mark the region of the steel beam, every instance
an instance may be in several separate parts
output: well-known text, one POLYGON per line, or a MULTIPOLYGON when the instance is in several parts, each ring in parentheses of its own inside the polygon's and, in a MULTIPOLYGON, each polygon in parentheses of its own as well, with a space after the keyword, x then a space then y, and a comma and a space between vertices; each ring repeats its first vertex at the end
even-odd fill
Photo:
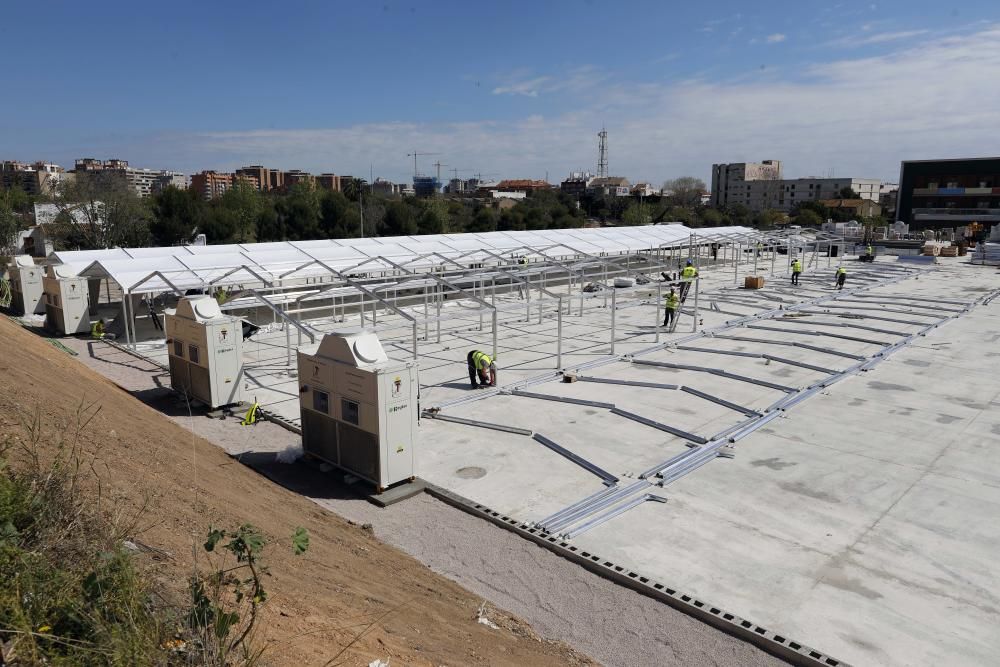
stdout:
POLYGON ((611 409, 615 407, 612 403, 601 402, 539 393, 528 392, 516 389, 511 391, 511 395, 522 397, 551 401, 567 403, 599 408, 611 409))
POLYGON ((519 435, 530 436, 534 433, 530 430, 498 424, 485 422, 436 413, 425 412, 424 416, 430 418, 470 426, 505 432, 519 435))
POLYGON ((670 433, 674 435, 700 444, 704 444, 708 441, 703 437, 683 430, 634 413, 617 408, 612 408, 612 413, 660 430, 670 433))
POLYGON ((591 529, 600 525, 633 508, 646 502, 651 502, 666 503, 668 499, 652 494, 644 494, 644 495, 622 504, 607 512, 587 521, 576 528, 565 533, 565 539, 571 539, 591 529))
POLYGON ((619 479, 615 476, 567 449, 559 445, 550 439, 538 433, 534 433, 533 439, 558 454, 601 478, 603 481, 616 483, 619 479))

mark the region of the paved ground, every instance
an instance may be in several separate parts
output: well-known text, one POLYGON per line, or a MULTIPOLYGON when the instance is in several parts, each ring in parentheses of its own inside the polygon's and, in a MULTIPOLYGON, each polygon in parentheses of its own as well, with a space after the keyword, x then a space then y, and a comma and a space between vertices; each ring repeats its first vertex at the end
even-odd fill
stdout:
MULTIPOLYGON (((994 415, 1000 391, 1000 354, 989 350, 1000 336, 1000 302, 979 306, 917 339, 879 366, 820 391, 733 446, 734 460, 716 459, 663 488, 654 483, 633 493, 653 492, 668 499, 666 504, 646 503, 573 538, 572 543, 854 664, 989 664, 1000 647, 996 554, 1000 545, 1000 525, 993 520, 1000 509, 1000 418, 994 415)), ((746 326, 687 344, 714 351, 662 350, 636 359, 673 364, 709 366, 799 390, 860 362, 831 352, 870 358, 887 344, 899 341, 1000 286, 997 272, 951 261, 926 274, 807 308, 813 315, 746 326), (768 353, 824 371, 766 359, 718 354, 722 352, 768 353), (795 332, 825 331, 866 341, 803 335, 795 332), (777 344, 796 341, 813 343, 819 351, 777 344)), ((527 438, 446 423, 429 423, 423 476, 521 521, 537 521, 602 488, 599 478, 527 438)), ((684 451, 691 438, 676 437, 601 408, 505 395, 456 406, 446 413, 526 428, 543 434, 629 483, 644 470, 684 451)), ((531 392, 609 403, 707 439, 752 416, 677 390, 609 384, 552 382, 528 387, 531 392)), ((600 378, 691 386, 749 410, 763 412, 788 392, 693 370, 637 365, 623 361, 584 371, 600 378)), ((583 519, 555 531, 578 529, 583 519)))
POLYGON ((344 485, 335 473, 321 473, 303 465, 280 464, 274 458, 292 462, 301 450, 298 436, 267 421, 252 428, 240 427, 235 419, 209 419, 197 410, 193 414, 166 389, 170 377, 153 364, 99 342, 76 339, 62 340, 79 354, 78 359, 206 439, 218 445, 277 482, 309 498, 326 509, 358 524, 371 524, 376 537, 400 549, 494 605, 522 616, 544 639, 560 639, 608 666, 661 665, 695 666, 738 665, 761 667, 784 663, 754 647, 711 628, 663 604, 619 586, 510 533, 423 494, 382 510, 358 495, 367 490, 344 485))
MULTIPOLYGON (((420 346, 424 403, 443 406, 445 414, 522 427, 540 433, 621 479, 618 489, 635 482, 642 472, 716 441, 775 412, 778 417, 724 450, 736 456, 730 460, 705 458, 698 469, 672 480, 651 476, 621 502, 649 492, 668 498, 665 504, 645 503, 588 530, 584 524, 601 513, 593 510, 553 531, 572 534, 572 543, 853 664, 989 664, 1000 643, 993 629, 1000 620, 995 595, 1000 534, 993 521, 1000 498, 995 446, 1000 438, 1000 419, 990 416, 1000 391, 998 355, 986 347, 996 342, 998 302, 959 312, 1000 286, 996 271, 946 259, 933 268, 879 261, 874 267, 851 263, 847 291, 833 292, 830 268, 812 265, 796 289, 778 272, 763 291, 738 290, 722 271, 708 272, 702 283, 698 329, 714 335, 660 334, 680 346, 654 350, 656 305, 642 291, 617 300, 614 353, 653 363, 643 365, 611 355, 611 309, 603 307, 603 295, 564 316, 564 369, 593 363, 580 373, 606 382, 555 382, 555 312, 547 311, 526 321, 506 320, 500 332, 501 385, 517 382, 527 391, 611 404, 640 418, 613 413, 604 405, 581 405, 502 393, 469 392, 463 358, 470 347, 488 348, 491 332, 478 330, 478 318, 451 318, 438 345, 434 332, 420 346), (895 353, 885 362, 824 388, 818 385, 889 351, 895 353), (726 324, 758 312, 765 318, 728 328, 726 324), (782 405, 812 387, 804 401, 782 410, 782 405), (909 337, 938 322, 941 326, 911 341, 909 337), (625 381, 690 389, 627 385, 625 381)), ((520 521, 536 522, 603 488, 600 478, 529 438, 425 419, 421 428, 420 475, 520 521)), ((454 577, 476 590, 506 588, 508 579, 477 582, 483 568, 472 565, 454 577)), ((506 605, 543 628, 545 622, 520 609, 539 605, 527 597, 535 580, 506 605)), ((417 539, 402 547, 432 562, 435 550, 417 539)), ((386 340, 392 356, 402 356, 411 348, 403 338, 386 340)), ((435 516, 437 503, 423 499, 418 516, 435 516)), ((389 533, 406 535, 407 515, 389 533)), ((652 639, 642 660, 659 654, 652 639)), ((599 659, 610 659, 586 645, 576 644, 599 659)), ((456 558, 470 566, 477 556, 456 558)), ((512 313, 527 304, 510 302, 512 313)), ((560 627, 576 627, 576 616, 560 627)))

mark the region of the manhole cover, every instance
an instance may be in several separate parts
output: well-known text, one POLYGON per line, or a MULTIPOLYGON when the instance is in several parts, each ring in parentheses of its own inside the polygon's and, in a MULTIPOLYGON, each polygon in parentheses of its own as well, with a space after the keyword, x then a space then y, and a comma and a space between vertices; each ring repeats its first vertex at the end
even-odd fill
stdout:
POLYGON ((486 474, 486 470, 480 467, 471 466, 469 467, 464 467, 457 470, 455 474, 460 478, 469 479, 478 479, 484 477, 486 474))

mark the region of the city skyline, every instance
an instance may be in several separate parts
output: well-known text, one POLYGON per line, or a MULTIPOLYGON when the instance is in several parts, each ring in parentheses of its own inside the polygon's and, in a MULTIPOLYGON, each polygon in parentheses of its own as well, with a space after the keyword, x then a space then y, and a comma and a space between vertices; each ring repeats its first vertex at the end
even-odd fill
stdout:
POLYGON ((46 14, 45 49, 28 28, 43 18, 29 4, 12 7, 0 35, 18 52, 33 53, 36 67, 10 73, 17 98, 0 133, 5 159, 44 160, 67 165, 79 156, 119 156, 138 166, 195 174, 203 170, 231 171, 248 164, 408 180, 413 149, 440 154, 419 161, 424 174, 439 159, 466 178, 476 172, 557 181, 571 171, 597 167, 597 131, 609 129, 610 173, 656 184, 686 174, 709 180, 712 163, 781 158, 790 177, 846 175, 896 181, 901 160, 996 153, 979 135, 1000 120, 1000 93, 982 83, 1000 67, 1000 10, 985 1, 964 2, 961 13, 929 2, 891 2, 744 9, 739 2, 721 2, 709 17, 697 8, 669 8, 639 3, 617 15, 595 14, 589 4, 567 13, 558 5, 502 9, 442 3, 420 8, 388 2, 375 7, 308 4, 273 19, 259 3, 244 3, 241 14, 216 6, 200 6, 197 15, 181 3, 169 17, 141 10, 125 12, 113 2, 95 8, 56 3, 46 14), (83 24, 90 43, 116 47, 116 62, 98 67, 70 57, 83 24), (254 46, 264 57, 245 58, 254 46))

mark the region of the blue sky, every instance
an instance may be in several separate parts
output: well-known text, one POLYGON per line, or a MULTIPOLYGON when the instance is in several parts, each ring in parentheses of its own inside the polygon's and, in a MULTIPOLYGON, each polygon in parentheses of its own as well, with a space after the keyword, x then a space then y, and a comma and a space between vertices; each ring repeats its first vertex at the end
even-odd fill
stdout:
POLYGON ((1000 123, 1000 4, 994 0, 838 2, 793 1, 688 3, 516 2, 215 2, 194 3, 49 2, 8 4, 0 21, 0 41, 8 54, 0 158, 53 160, 68 166, 76 156, 121 157, 138 166, 194 172, 205 168, 228 169, 251 163, 367 176, 372 164, 377 175, 401 181, 412 173, 411 149, 441 153, 421 162, 425 172, 436 159, 465 172, 557 180, 573 169, 595 169, 598 129, 608 127, 611 172, 651 182, 688 174, 707 178, 712 162, 781 158, 789 176, 834 174, 895 179, 900 159, 997 154, 995 130, 1000 123))

